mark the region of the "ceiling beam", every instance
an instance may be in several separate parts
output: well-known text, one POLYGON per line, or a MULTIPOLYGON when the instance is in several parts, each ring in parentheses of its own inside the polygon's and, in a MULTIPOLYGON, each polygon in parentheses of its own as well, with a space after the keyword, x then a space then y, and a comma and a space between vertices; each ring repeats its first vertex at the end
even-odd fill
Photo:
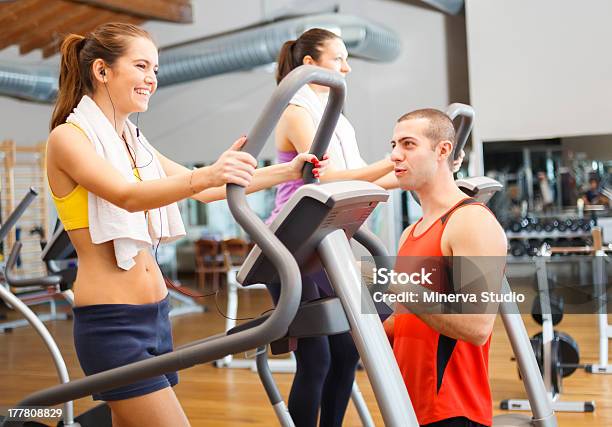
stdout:
POLYGON ((74 5, 64 14, 58 14, 54 19, 50 19, 36 29, 36 33, 32 34, 26 39, 21 42, 19 49, 21 55, 26 54, 38 48, 46 46, 50 40, 55 40, 60 36, 70 33, 77 33, 77 30, 91 19, 91 7, 84 5, 74 5))
POLYGON ((6 27, 14 24, 18 20, 20 16, 26 15, 40 8, 40 5, 37 0, 23 0, 18 2, 0 5, 0 28, 6 28, 6 27))
POLYGON ((93 18, 74 27, 64 33, 55 33, 52 39, 42 47, 42 54, 43 58, 47 58, 59 52, 62 40, 63 40, 66 34, 70 32, 83 35, 95 29, 98 25, 110 22, 122 22, 138 25, 145 21, 140 18, 128 15, 122 15, 107 11, 102 11, 93 18))
POLYGON ((54 33, 51 38, 47 40, 45 44, 41 46, 43 58, 47 58, 53 55, 59 51, 62 42, 65 36, 69 33, 79 34, 85 36, 85 34, 92 30, 97 26, 103 23, 113 21, 116 14, 113 12, 103 10, 92 18, 91 17, 78 23, 68 31, 54 33))
POLYGON ((0 30, 0 50, 18 42, 24 38, 40 25, 58 14, 62 14, 67 2, 56 1, 58 2, 49 2, 49 4, 44 7, 39 6, 39 8, 27 15, 19 15, 22 17, 11 25, 0 30))
POLYGON ((86 4, 115 11, 115 12, 128 14, 140 17, 149 20, 159 20, 180 23, 193 23, 193 17, 191 2, 183 0, 179 2, 168 0, 72 0, 72 1, 86 4))

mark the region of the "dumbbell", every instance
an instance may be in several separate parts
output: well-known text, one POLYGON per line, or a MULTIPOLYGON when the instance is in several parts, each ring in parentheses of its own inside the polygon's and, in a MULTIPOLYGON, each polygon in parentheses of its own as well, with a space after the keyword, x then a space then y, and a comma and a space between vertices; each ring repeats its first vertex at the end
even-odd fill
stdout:
POLYGON ((580 228, 582 231, 589 232, 591 229, 591 225, 592 227, 591 221, 582 219, 580 221, 580 228))
POLYGON ((511 255, 517 257, 523 256, 528 253, 527 252, 527 248, 521 240, 517 239, 511 239, 509 243, 509 251, 511 255))
POLYGON ((580 224, 579 220, 575 219, 571 219, 573 220, 568 220, 569 222, 569 230, 573 232, 578 232, 576 231, 580 230, 580 224))
POLYGON ((536 218, 532 218, 533 229, 534 231, 539 233, 543 231, 543 223, 540 219, 536 218))
POLYGON ((528 232, 532 231, 532 226, 531 222, 529 218, 526 217, 521 220, 521 231, 528 232))
POLYGON ((517 221, 511 221, 508 228, 511 232, 518 233, 522 230, 522 227, 521 222, 517 221))
POLYGON ((527 254, 531 256, 537 256, 542 244, 541 240, 533 238, 528 240, 527 245, 527 254))
POLYGON ((549 233, 551 232, 555 229, 555 225, 554 221, 556 220, 548 220, 544 222, 543 227, 544 231, 549 233))

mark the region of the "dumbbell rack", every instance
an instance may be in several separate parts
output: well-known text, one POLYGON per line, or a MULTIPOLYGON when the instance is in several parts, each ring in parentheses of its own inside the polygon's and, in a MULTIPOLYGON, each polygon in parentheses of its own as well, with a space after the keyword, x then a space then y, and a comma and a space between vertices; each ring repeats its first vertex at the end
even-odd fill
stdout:
POLYGON ((551 242, 558 239, 576 240, 583 240, 591 236, 591 220, 583 218, 576 218, 566 214, 560 214, 559 216, 551 217, 537 217, 529 216, 521 219, 521 221, 514 221, 506 225, 505 233, 510 244, 509 253, 513 259, 520 259, 535 256, 538 248, 545 242, 551 242), (533 240, 537 241, 537 247, 530 247, 533 240), (520 255, 515 254, 516 250, 520 255), (529 240, 530 245, 526 245, 529 240), (514 247, 518 244, 518 248, 514 247))
MULTIPOLYGON (((553 352, 559 347, 554 346, 555 337, 554 333, 547 273, 546 264, 550 256, 550 252, 535 258, 538 289, 540 298, 542 318, 542 364, 541 368, 545 387, 552 404, 554 411, 565 412, 593 412, 595 409, 595 402, 591 401, 560 401, 561 391, 561 376, 558 371, 562 367, 553 365, 558 363, 557 357, 553 357, 553 352), (553 381, 555 381, 560 392, 556 392, 553 381), (557 378, 553 380, 553 371, 557 378)), ((508 399, 501 401, 500 407, 505 410, 528 411, 531 409, 529 400, 523 399, 508 399)))

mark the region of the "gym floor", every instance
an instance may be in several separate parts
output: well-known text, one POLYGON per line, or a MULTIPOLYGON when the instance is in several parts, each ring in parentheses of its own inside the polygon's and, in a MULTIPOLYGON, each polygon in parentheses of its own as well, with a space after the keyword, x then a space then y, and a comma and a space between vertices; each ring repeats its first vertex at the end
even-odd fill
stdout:
MULTIPOLYGON (((276 419, 256 374, 248 370, 218 369, 209 364, 205 364, 180 372, 180 381, 175 390, 193 426, 254 426, 267 427, 277 425, 276 419)), ((13 405, 24 396, 36 390, 56 384, 57 378, 48 354, 31 328, 19 328, 8 334, 0 334, 0 376, 2 383, 0 394, 0 408, 13 405)), ((571 401, 594 400, 597 408, 594 413, 558 413, 559 425, 577 427, 600 427, 612 425, 612 376, 592 375, 579 370, 564 380, 562 400, 571 401)), ((496 409, 502 399, 527 397, 518 376, 515 362, 511 361, 512 352, 499 316, 493 334, 490 358, 490 382, 496 409)), ((176 346, 222 331, 224 327, 224 319, 217 313, 213 298, 206 298, 203 302, 210 308, 207 313, 186 315, 173 319, 174 342, 176 346)), ((558 328, 573 336, 579 344, 582 363, 597 361, 597 326, 595 315, 566 315, 558 328)), ((70 376, 74 379, 83 376, 74 349, 72 338, 72 323, 68 321, 47 322, 48 328, 57 341, 67 363, 70 376)), ((265 291, 256 290, 240 292, 238 317, 255 316, 272 306, 265 291)), ((358 374, 358 382, 377 426, 383 423, 365 373, 361 370, 358 374)), ((292 377, 287 374, 274 374, 281 391, 287 397, 292 377)), ((349 406, 344 426, 360 426, 359 418, 353 406, 349 406)), ((76 414, 95 405, 90 397, 75 402, 76 414)), ((540 327, 527 314, 524 318, 530 336, 538 332, 540 327)), ((218 297, 220 309, 225 310, 225 295, 222 291, 218 297)), ((9 319, 17 319, 15 313, 7 312, 9 319)), ((506 412, 495 409, 495 414, 506 412)), ((65 304, 60 309, 68 309, 65 304)))

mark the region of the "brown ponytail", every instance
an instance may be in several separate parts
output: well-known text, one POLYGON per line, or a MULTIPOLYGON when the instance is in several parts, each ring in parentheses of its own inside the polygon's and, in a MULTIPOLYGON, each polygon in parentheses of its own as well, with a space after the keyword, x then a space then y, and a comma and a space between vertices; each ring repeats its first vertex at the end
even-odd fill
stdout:
POLYGON ((277 65, 276 78, 277 84, 288 74, 294 69, 303 64, 303 60, 305 56, 310 56, 316 61, 318 61, 324 45, 327 40, 340 38, 331 31, 319 28, 315 28, 307 31, 301 35, 298 39, 285 42, 282 47, 277 58, 277 65))
POLYGON ((277 84, 292 70, 297 67, 293 58, 293 48, 296 44, 296 40, 289 40, 284 43, 278 55, 277 60, 276 80, 277 84))
POLYGON ((63 41, 61 47, 61 58, 58 96, 53 113, 51 123, 51 129, 64 122, 66 118, 79 101, 83 95, 82 81, 79 60, 79 54, 86 39, 82 36, 74 34, 70 34, 63 41))
POLYGON ((70 33, 61 44, 61 58, 58 96, 50 124, 50 130, 63 123, 85 94, 93 94, 95 87, 92 72, 92 64, 97 59, 102 59, 109 68, 128 50, 129 38, 143 37, 153 41, 151 35, 140 27, 131 24, 121 23, 107 23, 99 26, 85 37, 70 33))

